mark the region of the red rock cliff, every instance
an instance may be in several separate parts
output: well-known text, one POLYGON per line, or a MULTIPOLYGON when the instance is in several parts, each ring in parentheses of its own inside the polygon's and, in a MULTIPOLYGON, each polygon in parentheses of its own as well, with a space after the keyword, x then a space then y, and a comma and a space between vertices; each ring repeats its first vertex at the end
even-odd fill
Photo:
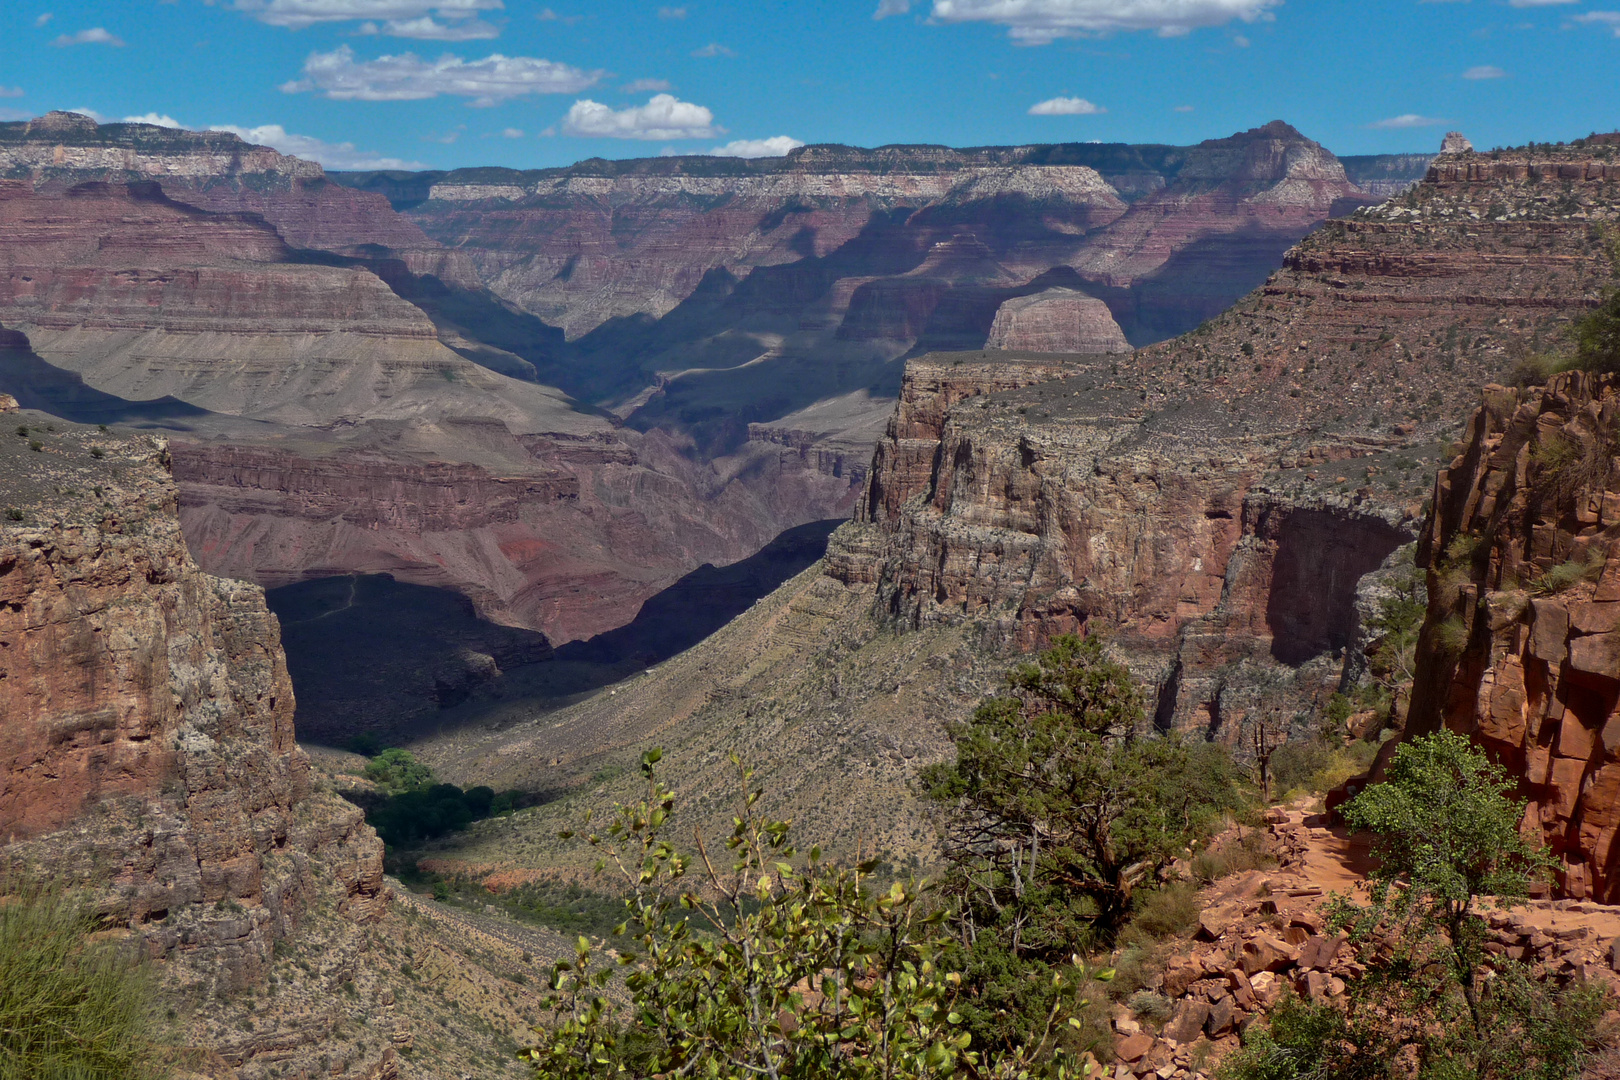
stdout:
POLYGON ((127 442, 83 429, 42 435, 37 453, 21 438, 0 446, 0 499, 9 509, 0 534, 0 830, 11 843, 0 855, 64 881, 80 881, 101 893, 103 914, 143 938, 153 955, 173 961, 176 981, 229 992, 263 980, 274 943, 291 932, 323 896, 359 921, 382 911, 381 846, 354 806, 310 789, 308 763, 294 741, 294 701, 275 622, 257 587, 203 575, 186 552, 161 443, 127 442))
POLYGON ((1419 735, 1442 725, 1474 736, 1519 777, 1528 800, 1525 827, 1539 831, 1563 863, 1559 884, 1567 895, 1613 903, 1620 895, 1620 693, 1620 442, 1620 381, 1570 372, 1526 391, 1489 386, 1452 463, 1437 476, 1434 511, 1426 525, 1419 560, 1429 568, 1430 602, 1407 733, 1419 735))

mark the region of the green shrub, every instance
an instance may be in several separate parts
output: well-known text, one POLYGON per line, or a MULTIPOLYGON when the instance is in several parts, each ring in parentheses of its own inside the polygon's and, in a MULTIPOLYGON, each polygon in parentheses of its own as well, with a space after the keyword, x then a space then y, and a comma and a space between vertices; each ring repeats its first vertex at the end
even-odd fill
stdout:
POLYGON ((128 948, 120 942, 91 940, 97 924, 87 906, 65 892, 24 884, 0 901, 0 1080, 152 1080, 164 1074, 152 1038, 151 980, 128 948))
POLYGON ((1584 371, 1606 374, 1620 372, 1620 289, 1614 289, 1609 292, 1600 306, 1578 322, 1573 330, 1576 347, 1574 365, 1584 371))
POLYGON ((1172 1013, 1172 1005, 1169 999, 1161 993, 1149 990, 1142 990, 1131 995, 1126 1003, 1136 1017, 1158 1023, 1162 1023, 1168 1020, 1172 1013))
POLYGON ((1600 554, 1595 560, 1570 560, 1552 567, 1534 581, 1531 586, 1534 591, 1545 594, 1555 594, 1566 590, 1583 581, 1594 579, 1601 571, 1604 563, 1600 554))
POLYGON ((1138 896, 1137 909, 1131 921, 1131 926, 1152 938, 1165 938, 1190 934, 1197 926, 1200 910, 1196 889, 1188 883, 1177 882, 1138 896))

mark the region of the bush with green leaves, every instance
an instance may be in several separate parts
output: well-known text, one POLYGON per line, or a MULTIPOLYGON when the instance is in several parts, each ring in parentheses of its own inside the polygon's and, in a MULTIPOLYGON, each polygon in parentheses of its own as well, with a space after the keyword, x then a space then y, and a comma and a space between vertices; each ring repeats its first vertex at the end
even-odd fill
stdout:
POLYGON ((1488 896, 1500 907, 1520 901, 1553 864, 1549 854, 1519 833, 1523 804, 1508 798, 1514 782, 1463 736, 1443 730, 1398 747, 1383 782, 1368 788, 1343 808, 1352 827, 1372 832, 1376 868, 1368 904, 1335 896, 1329 910, 1335 924, 1347 930, 1367 973, 1352 984, 1346 1005, 1286 1002, 1246 1035, 1244 1049, 1224 1065, 1223 1080, 1384 1077, 1400 1054, 1412 1056, 1419 1080, 1458 1078, 1564 1080, 1578 1076, 1595 1043, 1598 1021, 1609 1005, 1607 993, 1595 984, 1558 985, 1534 978, 1525 964, 1486 951, 1487 925, 1479 905, 1488 896))
POLYGON ((930 796, 950 807, 943 851, 952 871, 947 884, 960 899, 971 937, 986 929, 1004 938, 1012 951, 1054 959, 1108 940, 1130 914, 1133 892, 1240 805, 1238 776, 1223 746, 1187 742, 1172 733, 1143 732, 1143 695, 1124 665, 1107 659, 1099 638, 1065 635, 1032 662, 1014 667, 1006 677, 1008 693, 984 701, 968 721, 947 726, 956 750, 956 760, 931 767, 922 774, 930 796))
POLYGON ((1606 374, 1620 373, 1620 289, 1610 289, 1600 306, 1581 319, 1574 328, 1575 351, 1574 366, 1582 370, 1606 374))
POLYGON ((1092 1064, 1049 1053, 1055 1034, 1082 1004, 1073 997, 1085 974, 1077 959, 1047 975, 1068 990, 1045 1018, 1041 1038, 1006 1056, 990 1057, 973 1051, 956 1009, 962 976, 939 967, 948 910, 932 903, 925 885, 896 881, 884 892, 871 889, 872 862, 836 866, 814 848, 801 858, 790 843, 788 823, 763 816, 749 771, 741 771, 744 797, 724 852, 711 852, 700 838, 695 852, 680 852, 665 838, 676 799, 656 777, 657 750, 642 759, 647 798, 635 805, 618 805, 607 829, 586 837, 603 855, 597 871, 612 867, 631 893, 611 958, 581 936, 574 959, 555 965, 549 1002, 555 1017, 524 1056, 548 1080, 660 1075, 723 1078, 749 1076, 801 1080, 919 1080, 957 1076, 993 1078, 1094 1076, 1092 1064), (608 992, 617 968, 625 971, 622 996, 608 992))
POLYGON ((152 1041, 152 983, 126 942, 93 939, 98 923, 88 907, 70 894, 38 885, 10 883, 0 898, 0 1080, 155 1080, 165 1074, 161 1054, 152 1041))
MULTIPOLYGON (((1225 748, 1144 730, 1143 695, 1124 666, 1106 658, 1100 639, 1067 636, 1006 675, 1006 693, 983 702, 968 721, 947 727, 956 748, 955 760, 926 769, 922 778, 930 796, 947 807, 941 847, 948 866, 941 888, 958 905, 957 946, 949 961, 968 981, 960 1008, 977 1048, 1012 1048, 1033 1037, 1032 1020, 1046 1015, 1053 997, 1045 973, 1074 953, 1085 954, 1113 940, 1136 906, 1137 893, 1240 804, 1239 779, 1225 748)), ((1064 1044, 1074 1050, 1106 1039, 1105 1031, 1066 1032, 1064 1044)))
POLYGON ((365 773, 387 797, 373 802, 367 807, 367 820, 390 848, 406 847, 468 828, 472 822, 514 810, 521 796, 517 791, 497 793, 486 785, 464 790, 453 784, 437 784, 430 768, 404 749, 391 748, 380 751, 366 766, 365 773))

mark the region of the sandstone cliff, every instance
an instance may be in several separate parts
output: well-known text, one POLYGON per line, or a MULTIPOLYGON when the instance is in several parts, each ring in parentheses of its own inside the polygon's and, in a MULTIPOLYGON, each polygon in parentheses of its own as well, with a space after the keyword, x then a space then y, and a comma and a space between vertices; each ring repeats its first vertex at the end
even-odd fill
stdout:
POLYGON ((1620 719, 1620 621, 1620 466, 1616 460, 1620 394, 1615 378, 1569 373, 1527 390, 1489 386, 1452 463, 1437 476, 1434 507, 1418 554, 1429 570, 1429 605, 1407 733, 1421 734, 1443 725, 1476 737, 1519 778, 1528 800, 1525 826, 1540 831, 1562 863, 1559 886, 1569 896, 1613 903, 1620 894, 1614 839, 1620 824, 1620 719))

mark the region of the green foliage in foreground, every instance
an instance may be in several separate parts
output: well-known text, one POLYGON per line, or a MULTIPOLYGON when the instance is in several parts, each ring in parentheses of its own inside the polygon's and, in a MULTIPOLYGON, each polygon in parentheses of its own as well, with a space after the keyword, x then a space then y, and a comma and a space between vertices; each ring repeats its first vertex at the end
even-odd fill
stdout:
POLYGON ((868 889, 872 862, 845 868, 826 862, 814 848, 802 859, 788 842, 789 825, 758 813, 761 790, 748 788, 750 773, 743 770, 744 799, 724 853, 711 853, 700 840, 695 854, 680 852, 664 838, 675 797, 655 776, 656 749, 642 760, 648 795, 639 805, 617 806, 610 826, 588 838, 633 892, 615 942, 630 1006, 616 1006, 603 991, 614 976, 612 965, 582 936, 574 962, 558 962, 552 977, 555 1023, 524 1056, 546 1080, 580 1080, 627 1075, 679 1075, 713 1079, 752 1076, 809 1080, 929 1080, 955 1075, 1003 1079, 1041 1076, 1078 1078, 1095 1072, 1075 1059, 1050 1053, 1055 1034, 1082 1004, 1074 995, 1085 975, 1077 960, 1047 973, 1063 989, 1035 1041, 994 1059, 973 1050, 956 1008, 962 976, 939 967, 946 910, 928 905, 924 887, 899 881, 880 894, 868 889))
POLYGON ((1464 737, 1443 730, 1399 747, 1383 783, 1372 786, 1344 807, 1351 825, 1372 832, 1379 859, 1370 905, 1363 907, 1338 896, 1331 909, 1336 922, 1347 929, 1367 974, 1352 984, 1347 1006, 1286 1001, 1246 1035, 1244 1049, 1222 1068, 1222 1080, 1355 1080, 1399 1074, 1427 1080, 1508 1080, 1521 1077, 1556 1080, 1577 1077, 1596 1039, 1597 1024, 1609 1005, 1607 992, 1594 985, 1553 986, 1533 978, 1525 965, 1485 952, 1486 925, 1477 908, 1482 896, 1494 896, 1498 904, 1520 900, 1552 861, 1545 851, 1528 843, 1517 830, 1523 807, 1507 797, 1511 781, 1464 737))
MULTIPOLYGON (((1125 667, 1106 658, 1100 639, 1066 635, 1034 659, 1009 671, 1004 694, 985 700, 967 722, 947 728, 956 748, 955 761, 931 767, 921 777, 931 796, 949 807, 941 846, 949 867, 941 888, 959 909, 952 925, 957 941, 947 959, 967 980, 960 1009, 979 1049, 1014 1048, 1030 1040, 1054 1001, 1047 973, 1075 953, 1085 954, 1113 940, 1161 869, 1204 836, 1240 801, 1238 776, 1224 748, 1143 731, 1145 698, 1125 667)), ((1106 1032, 1078 1031, 1065 1040, 1074 1048, 1106 1039, 1106 1032)))
POLYGON ((147 976, 121 942, 91 940, 96 926, 93 915, 70 895, 36 886, 23 886, 0 900, 0 1080, 154 1080, 162 1074, 151 1038, 151 990, 147 976))

